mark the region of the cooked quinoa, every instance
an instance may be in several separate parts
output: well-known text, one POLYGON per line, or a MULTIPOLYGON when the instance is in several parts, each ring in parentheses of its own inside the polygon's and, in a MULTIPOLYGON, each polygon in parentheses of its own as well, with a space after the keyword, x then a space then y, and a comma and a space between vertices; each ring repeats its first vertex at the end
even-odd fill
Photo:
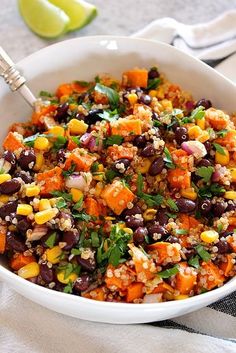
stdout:
POLYGON ((177 85, 170 82, 154 67, 149 70, 136 68, 123 73, 121 82, 108 75, 96 76, 93 82, 77 81, 60 85, 55 93, 41 92, 31 119, 28 123, 13 124, 3 143, 4 151, 0 160, 0 253, 8 259, 10 269, 21 277, 36 284, 55 290, 101 301, 136 303, 159 302, 182 299, 209 291, 221 286, 236 274, 236 141, 235 116, 213 107, 210 100, 203 98, 197 101, 177 85))

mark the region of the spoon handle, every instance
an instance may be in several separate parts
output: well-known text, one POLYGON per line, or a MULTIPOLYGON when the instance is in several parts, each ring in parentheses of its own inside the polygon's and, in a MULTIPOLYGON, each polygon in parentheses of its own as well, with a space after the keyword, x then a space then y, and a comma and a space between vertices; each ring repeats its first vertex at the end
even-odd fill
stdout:
POLYGON ((26 80, 15 67, 14 63, 13 62, 6 52, 5 52, 1 46, 0 47, 0 74, 13 92, 19 90, 19 92, 24 98, 27 101, 28 105, 29 103, 32 107, 36 99, 33 94, 25 84, 26 80))

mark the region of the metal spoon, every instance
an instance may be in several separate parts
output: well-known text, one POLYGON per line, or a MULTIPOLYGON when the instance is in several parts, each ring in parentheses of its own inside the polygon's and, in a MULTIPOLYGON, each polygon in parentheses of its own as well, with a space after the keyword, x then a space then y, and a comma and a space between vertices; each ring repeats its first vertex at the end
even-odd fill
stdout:
POLYGON ((4 48, 0 47, 0 74, 13 92, 19 92, 21 95, 29 105, 33 108, 34 108, 34 103, 36 102, 36 98, 26 84, 26 80, 15 67, 14 63, 8 55, 3 49, 4 48))

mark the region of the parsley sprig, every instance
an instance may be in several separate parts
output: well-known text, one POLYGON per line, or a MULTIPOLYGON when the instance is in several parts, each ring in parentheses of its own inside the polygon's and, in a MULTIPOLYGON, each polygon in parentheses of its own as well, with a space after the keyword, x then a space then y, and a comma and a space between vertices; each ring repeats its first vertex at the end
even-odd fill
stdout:
POLYGON ((166 162, 166 167, 170 169, 174 169, 175 167, 175 163, 174 165, 172 157, 167 147, 165 147, 164 150, 165 157, 164 158, 164 162, 166 162))
POLYGON ((103 94, 107 96, 112 110, 114 110, 119 104, 119 95, 117 91, 112 88, 105 86, 99 83, 96 83, 94 90, 103 94))
POLYGON ((164 199, 162 195, 158 194, 154 195, 150 195, 143 192, 143 178, 141 174, 141 173, 138 174, 137 183, 137 196, 143 199, 149 207, 158 206, 162 204, 164 199))
POLYGON ((214 168, 210 166, 206 167, 204 166, 199 168, 198 168, 196 172, 196 175, 200 176, 203 180, 203 181, 207 183, 208 182, 211 180, 211 177, 214 171, 214 168))

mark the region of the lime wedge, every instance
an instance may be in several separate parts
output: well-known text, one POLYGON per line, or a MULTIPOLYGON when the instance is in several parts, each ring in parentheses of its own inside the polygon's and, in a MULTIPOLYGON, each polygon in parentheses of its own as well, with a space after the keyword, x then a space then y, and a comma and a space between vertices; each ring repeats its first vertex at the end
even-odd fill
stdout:
POLYGON ((57 37, 61 35, 67 31, 70 20, 66 13, 46 0, 18 0, 20 12, 25 22, 31 30, 40 36, 47 38, 53 38, 57 37))
POLYGON ((68 31, 72 31, 78 29, 79 29, 85 26, 89 23, 96 17, 97 13, 97 8, 93 5, 83 0, 49 0, 51 3, 60 8, 69 16, 70 20, 69 26, 68 27, 68 31))

